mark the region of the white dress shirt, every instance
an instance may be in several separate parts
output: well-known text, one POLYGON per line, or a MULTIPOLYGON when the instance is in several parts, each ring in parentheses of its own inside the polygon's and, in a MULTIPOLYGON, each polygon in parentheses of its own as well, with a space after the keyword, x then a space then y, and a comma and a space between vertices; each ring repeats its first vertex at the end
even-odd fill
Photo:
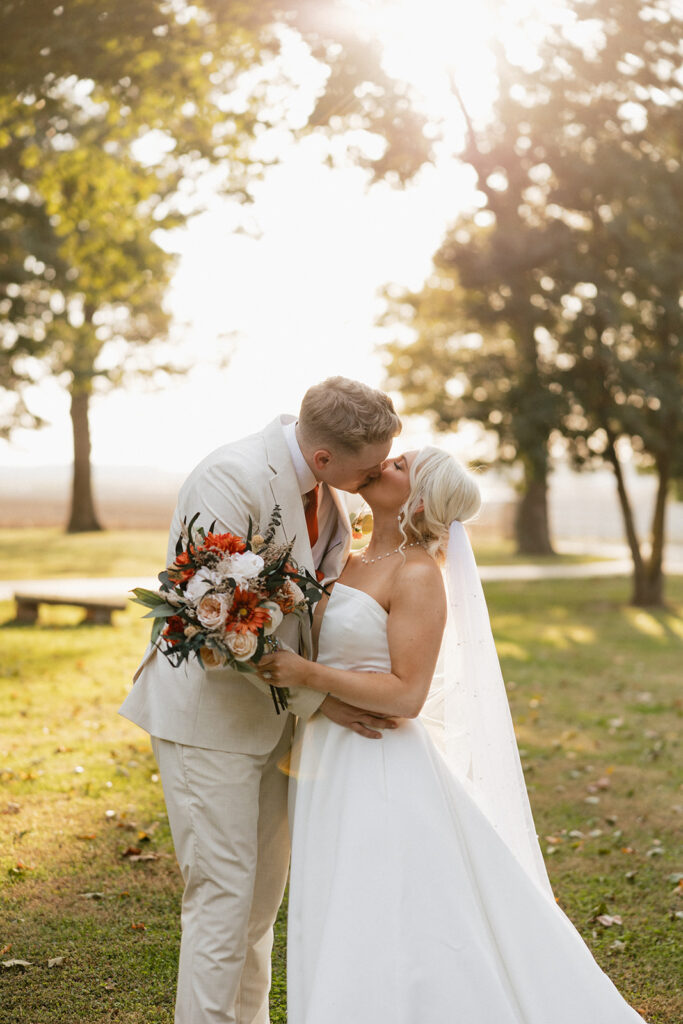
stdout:
MULTIPOLYGON (((333 500, 326 484, 320 483, 318 495, 318 526, 319 532, 318 539, 312 550, 313 558, 316 568, 319 568, 330 541, 333 532, 336 525, 337 511, 333 500)), ((293 418, 291 422, 283 423, 283 431, 291 456, 302 497, 314 488, 318 482, 302 454, 296 435, 296 422, 293 418)))

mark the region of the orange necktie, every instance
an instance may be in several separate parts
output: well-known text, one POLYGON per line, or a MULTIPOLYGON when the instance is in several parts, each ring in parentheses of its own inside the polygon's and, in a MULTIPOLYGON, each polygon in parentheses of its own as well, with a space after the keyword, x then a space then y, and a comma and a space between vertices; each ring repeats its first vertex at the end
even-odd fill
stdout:
POLYGON ((305 505, 305 517, 311 549, 313 548, 318 539, 319 532, 317 512, 318 512, 318 492, 319 486, 317 483, 315 487, 304 495, 305 505))

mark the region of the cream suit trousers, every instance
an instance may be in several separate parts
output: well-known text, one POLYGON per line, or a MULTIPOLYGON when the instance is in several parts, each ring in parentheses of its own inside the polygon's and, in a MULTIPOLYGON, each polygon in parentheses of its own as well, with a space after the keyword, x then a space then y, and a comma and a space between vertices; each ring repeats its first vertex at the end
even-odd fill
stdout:
POLYGON ((289 721, 274 751, 261 755, 234 753, 183 745, 152 737, 152 747, 159 767, 176 854, 184 882, 181 922, 182 932, 175 1016, 175 1024, 267 1024, 274 921, 284 893, 289 862, 289 839, 287 815, 287 776, 277 765, 290 751, 293 717, 289 721))

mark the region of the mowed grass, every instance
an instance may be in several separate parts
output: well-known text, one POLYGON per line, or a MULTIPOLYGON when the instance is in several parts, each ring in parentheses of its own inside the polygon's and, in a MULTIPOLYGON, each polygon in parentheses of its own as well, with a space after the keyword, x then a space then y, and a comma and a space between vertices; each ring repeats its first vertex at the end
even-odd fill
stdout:
MULTIPOLYGON (((63 577, 146 576, 155 575, 164 567, 168 535, 165 530, 121 530, 68 535, 58 528, 36 528, 0 528, 0 580, 63 577)), ((521 556, 516 554, 514 541, 495 541, 475 538, 475 555, 481 565, 538 563, 547 565, 572 564, 595 560, 594 556, 575 554, 562 554, 554 556, 521 556)), ((356 542, 353 547, 363 547, 365 542, 356 542)))
POLYGON ((0 580, 89 577, 143 576, 156 575, 165 565, 168 532, 164 530, 143 530, 94 532, 78 534, 66 534, 60 528, 0 528, 0 580))
MULTIPOLYGON (((0 961, 25 960, 31 964, 0 969, 0 1023, 172 1022, 179 930, 180 883, 156 770, 146 735, 116 714, 145 643, 149 628, 134 609, 115 615, 113 627, 80 626, 78 610, 45 608, 38 627, 12 626, 13 607, 0 603, 0 961)), ((649 612, 627 608, 628 580, 488 584, 486 589, 509 692, 538 831, 558 899, 622 994, 653 1024, 679 1024, 682 1018, 683 888, 675 879, 683 872, 680 678, 683 643, 683 579, 669 581, 667 611, 649 612), (596 919, 603 914, 622 919, 607 926, 596 919)), ((285 1023, 285 919, 281 912, 277 930, 272 1007, 273 1024, 285 1023)), ((39 564, 25 565, 33 576, 49 575, 39 564)))

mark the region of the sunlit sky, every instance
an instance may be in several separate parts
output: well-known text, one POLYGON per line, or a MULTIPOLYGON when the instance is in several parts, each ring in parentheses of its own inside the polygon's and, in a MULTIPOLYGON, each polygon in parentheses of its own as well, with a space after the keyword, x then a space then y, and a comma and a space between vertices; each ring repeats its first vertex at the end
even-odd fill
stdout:
MULTIPOLYGON (((100 465, 151 465, 172 469, 189 468, 215 446, 260 428, 281 411, 295 412, 307 386, 327 376, 338 373, 382 387, 382 362, 376 347, 390 335, 373 325, 382 307, 377 293, 388 281, 419 288, 429 270, 432 256, 449 222, 474 202, 473 176, 453 158, 462 143, 463 124, 448 86, 448 73, 453 72, 472 115, 484 119, 494 91, 491 56, 486 45, 491 29, 487 4, 450 0, 384 0, 383 4, 349 0, 350 12, 383 40, 387 71, 407 78, 421 91, 426 110, 443 120, 444 139, 436 165, 425 167, 413 184, 401 191, 382 183, 368 188, 365 173, 352 165, 331 168, 325 164, 326 144, 314 136, 297 141, 284 131, 261 143, 277 151, 280 161, 255 188, 255 202, 247 213, 225 199, 208 199, 209 209, 172 240, 180 260, 167 300, 175 319, 174 335, 180 339, 193 369, 154 393, 141 387, 94 397, 90 411, 94 463, 100 465), (235 232, 246 221, 253 234, 235 232), (216 367, 229 354, 227 366, 216 367)), ((31 406, 51 422, 42 432, 19 432, 11 445, 0 440, 0 465, 69 464, 72 446, 67 394, 52 382, 28 395, 31 406)), ((508 38, 520 61, 530 61, 544 22, 562 8, 558 0, 513 0, 508 38)), ((284 55, 288 72, 302 83, 296 103, 310 106, 317 75, 302 47, 289 40, 284 55)), ((427 440, 426 424, 417 422, 406 431, 398 446, 427 440)), ((302 116, 292 104, 293 123, 302 116)))

